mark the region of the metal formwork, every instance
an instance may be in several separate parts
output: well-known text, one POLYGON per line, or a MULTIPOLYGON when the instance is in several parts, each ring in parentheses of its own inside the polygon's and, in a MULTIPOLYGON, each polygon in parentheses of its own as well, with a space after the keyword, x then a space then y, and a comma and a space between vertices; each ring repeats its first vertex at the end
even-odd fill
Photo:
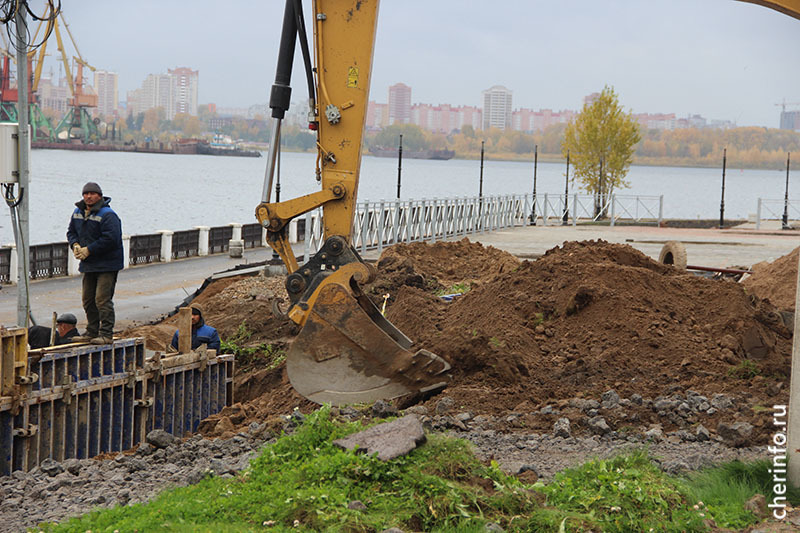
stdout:
MULTIPOLYGON (((28 354, 26 376, 17 375, 12 393, 0 395, 0 476, 16 470, 28 470, 48 457, 60 461, 69 458, 88 458, 102 453, 128 449, 144 441, 148 431, 161 428, 177 436, 196 430, 201 419, 218 412, 233 401, 234 356, 202 350, 185 354, 145 357, 143 338, 117 340, 107 345, 86 345, 50 348, 28 354)), ((5 350, 1 355, 6 361, 14 355, 5 350)))

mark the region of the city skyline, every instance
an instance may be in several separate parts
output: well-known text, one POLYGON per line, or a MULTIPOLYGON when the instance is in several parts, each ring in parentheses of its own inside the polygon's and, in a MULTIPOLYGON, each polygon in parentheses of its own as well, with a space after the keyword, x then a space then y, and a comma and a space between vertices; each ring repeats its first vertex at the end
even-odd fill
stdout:
MULTIPOLYGON (((601 2, 574 0, 567 3, 507 1, 488 11, 480 2, 438 2, 433 4, 411 0, 401 3, 383 1, 379 17, 370 100, 383 100, 390 86, 402 81, 414 88, 414 101, 481 106, 481 91, 494 85, 504 85, 514 92, 514 108, 580 109, 582 96, 613 85, 626 111, 694 115, 735 121, 739 126, 756 125, 778 127, 780 110, 775 103, 800 101, 800 71, 790 67, 800 62, 800 22, 765 8, 731 0, 654 0, 646 3, 620 0, 601 2)), ((212 2, 198 1, 191 6, 195 14, 188 23, 182 3, 145 0, 135 5, 88 1, 62 6, 85 60, 100 69, 119 73, 120 100, 149 74, 184 64, 203 73, 198 103, 214 103, 219 107, 241 107, 266 102, 273 79, 283 1, 259 5, 233 0, 222 11, 212 2), (141 28, 147 28, 146 38, 141 38, 141 28)), ((296 62, 293 80, 295 100, 304 91, 301 67, 296 62)))

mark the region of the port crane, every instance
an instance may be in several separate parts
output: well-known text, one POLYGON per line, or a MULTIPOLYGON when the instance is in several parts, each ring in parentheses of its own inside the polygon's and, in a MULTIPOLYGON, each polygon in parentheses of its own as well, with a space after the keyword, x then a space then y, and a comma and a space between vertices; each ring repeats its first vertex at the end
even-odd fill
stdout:
MULTIPOLYGON (((98 97, 96 93, 85 85, 84 74, 84 67, 94 72, 96 69, 83 58, 78 48, 75 40, 63 15, 63 11, 59 11, 58 17, 53 18, 53 27, 61 60, 64 65, 67 84, 70 91, 70 97, 68 101, 69 109, 54 130, 59 140, 65 140, 80 139, 84 144, 99 136, 98 126, 100 122, 100 118, 92 118, 89 110, 97 107, 98 97), (69 37, 75 51, 72 58, 76 71, 75 77, 72 76, 72 68, 63 43, 59 18, 69 37)), ((42 44, 40 53, 43 57, 46 47, 46 41, 42 44)), ((41 59, 37 67, 37 73, 41 66, 41 59)))

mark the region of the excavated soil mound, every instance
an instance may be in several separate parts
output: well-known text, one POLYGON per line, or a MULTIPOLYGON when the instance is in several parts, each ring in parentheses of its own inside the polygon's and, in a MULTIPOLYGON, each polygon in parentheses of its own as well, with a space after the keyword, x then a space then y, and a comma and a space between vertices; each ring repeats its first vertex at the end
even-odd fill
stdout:
MULTIPOLYGON (((771 303, 749 296, 737 283, 700 278, 654 261, 629 246, 598 242, 568 242, 534 262, 523 262, 518 269, 498 275, 449 304, 414 287, 403 287, 386 317, 420 345, 453 362, 453 382, 446 392, 460 408, 480 413, 526 412, 548 404, 564 407, 571 398, 600 399, 601 393, 614 388, 624 399, 636 394, 649 398, 691 390, 710 397, 719 393, 746 400, 751 405, 769 406, 786 396, 779 383, 788 379, 791 337, 771 303)), ((632 407, 619 414, 626 418, 614 421, 614 413, 607 413, 609 425, 661 423, 653 409, 632 407)), ((758 442, 765 417, 747 408, 736 413, 735 419, 754 424, 753 442, 758 442)), ((689 421, 716 428, 719 414, 689 421)), ((551 430, 554 419, 541 418, 525 422, 551 430)), ((677 429, 678 420, 663 429, 677 429)))
MULTIPOLYGON (((289 320, 275 318, 272 312, 272 301, 277 300, 282 310, 286 308, 288 300, 284 286, 284 278, 246 275, 214 280, 192 302, 202 306, 206 323, 216 328, 222 340, 235 338, 242 327, 250 335, 240 343, 242 347, 257 346, 262 343, 285 343, 291 331, 289 320)), ((145 338, 147 348, 153 350, 164 350, 177 328, 176 323, 178 317, 173 315, 154 325, 145 325, 126 330, 121 334, 130 337, 141 337, 145 338)))
POLYGON ((799 247, 788 254, 771 263, 765 262, 758 263, 752 266, 752 275, 742 282, 746 289, 762 299, 767 299, 776 307, 781 310, 794 310, 796 290, 799 247))
POLYGON ((434 293, 448 292, 455 285, 470 286, 501 273, 511 271, 519 266, 519 260, 510 254, 491 246, 485 247, 480 243, 474 243, 465 238, 455 242, 397 244, 384 251, 376 265, 381 275, 365 289, 368 294, 382 299, 384 294, 389 294, 389 303, 396 301, 396 294, 401 287, 415 287, 434 293))
MULTIPOLYGON (((761 408, 786 402, 791 336, 774 307, 731 281, 702 278, 654 261, 629 246, 598 241, 565 243, 534 262, 521 262, 504 252, 465 241, 453 243, 398 245, 386 250, 378 263, 379 279, 366 290, 374 295, 391 294, 386 316, 418 345, 447 358, 453 365, 453 381, 442 395, 453 398, 455 409, 498 417, 497 428, 551 431, 556 418, 567 416, 578 431, 590 429, 584 400, 600 400, 603 393, 613 388, 622 398, 643 397, 645 401, 627 402, 624 409, 598 409, 612 429, 643 431, 658 424, 664 431, 691 430, 701 424, 714 433, 719 423, 749 422, 754 427, 745 444, 766 443, 772 426, 761 408), (733 400, 734 408, 702 410, 680 416, 653 408, 660 398, 674 399, 696 393, 711 399, 719 394, 733 400), (434 294, 458 284, 472 289, 448 304, 434 294), (544 406, 554 406, 557 412, 539 411, 544 406)), ((230 436, 251 422, 268 420, 297 408, 304 412, 315 407, 295 393, 287 381, 284 365, 237 376, 236 404, 202 423, 201 431, 208 436, 230 436)), ((225 308, 229 325, 238 325, 259 299, 251 294, 243 302, 230 300, 225 308)), ((427 408, 434 409, 441 395, 427 400, 427 408)))

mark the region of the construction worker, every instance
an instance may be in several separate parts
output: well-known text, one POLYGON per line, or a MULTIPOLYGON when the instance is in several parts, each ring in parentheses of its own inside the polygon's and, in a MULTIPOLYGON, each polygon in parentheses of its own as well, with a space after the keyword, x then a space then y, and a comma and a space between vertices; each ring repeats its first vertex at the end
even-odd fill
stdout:
POLYGON ((80 262, 79 271, 83 274, 82 301, 87 319, 86 333, 75 340, 79 342, 90 342, 94 344, 107 344, 112 342, 115 319, 113 299, 118 273, 123 267, 123 252, 121 222, 118 216, 109 206, 111 198, 103 196, 101 187, 96 182, 89 182, 84 185, 82 192, 83 199, 77 202, 68 227, 67 236, 71 250, 80 262))
MULTIPOLYGON (((208 349, 219 351, 221 343, 217 330, 214 328, 205 324, 202 314, 202 307, 198 304, 193 304, 191 308, 192 316, 191 347, 192 351, 198 348, 203 344, 206 344, 208 349)), ((179 329, 174 334, 170 345, 177 351, 179 343, 179 329)))
MULTIPOLYGON (((59 345, 77 342, 73 339, 79 335, 77 328, 77 319, 75 315, 71 313, 63 313, 56 318, 56 332, 54 341, 54 345, 59 345)), ((28 343, 31 348, 35 349, 50 346, 51 328, 36 325, 29 328, 28 337, 28 343)))

